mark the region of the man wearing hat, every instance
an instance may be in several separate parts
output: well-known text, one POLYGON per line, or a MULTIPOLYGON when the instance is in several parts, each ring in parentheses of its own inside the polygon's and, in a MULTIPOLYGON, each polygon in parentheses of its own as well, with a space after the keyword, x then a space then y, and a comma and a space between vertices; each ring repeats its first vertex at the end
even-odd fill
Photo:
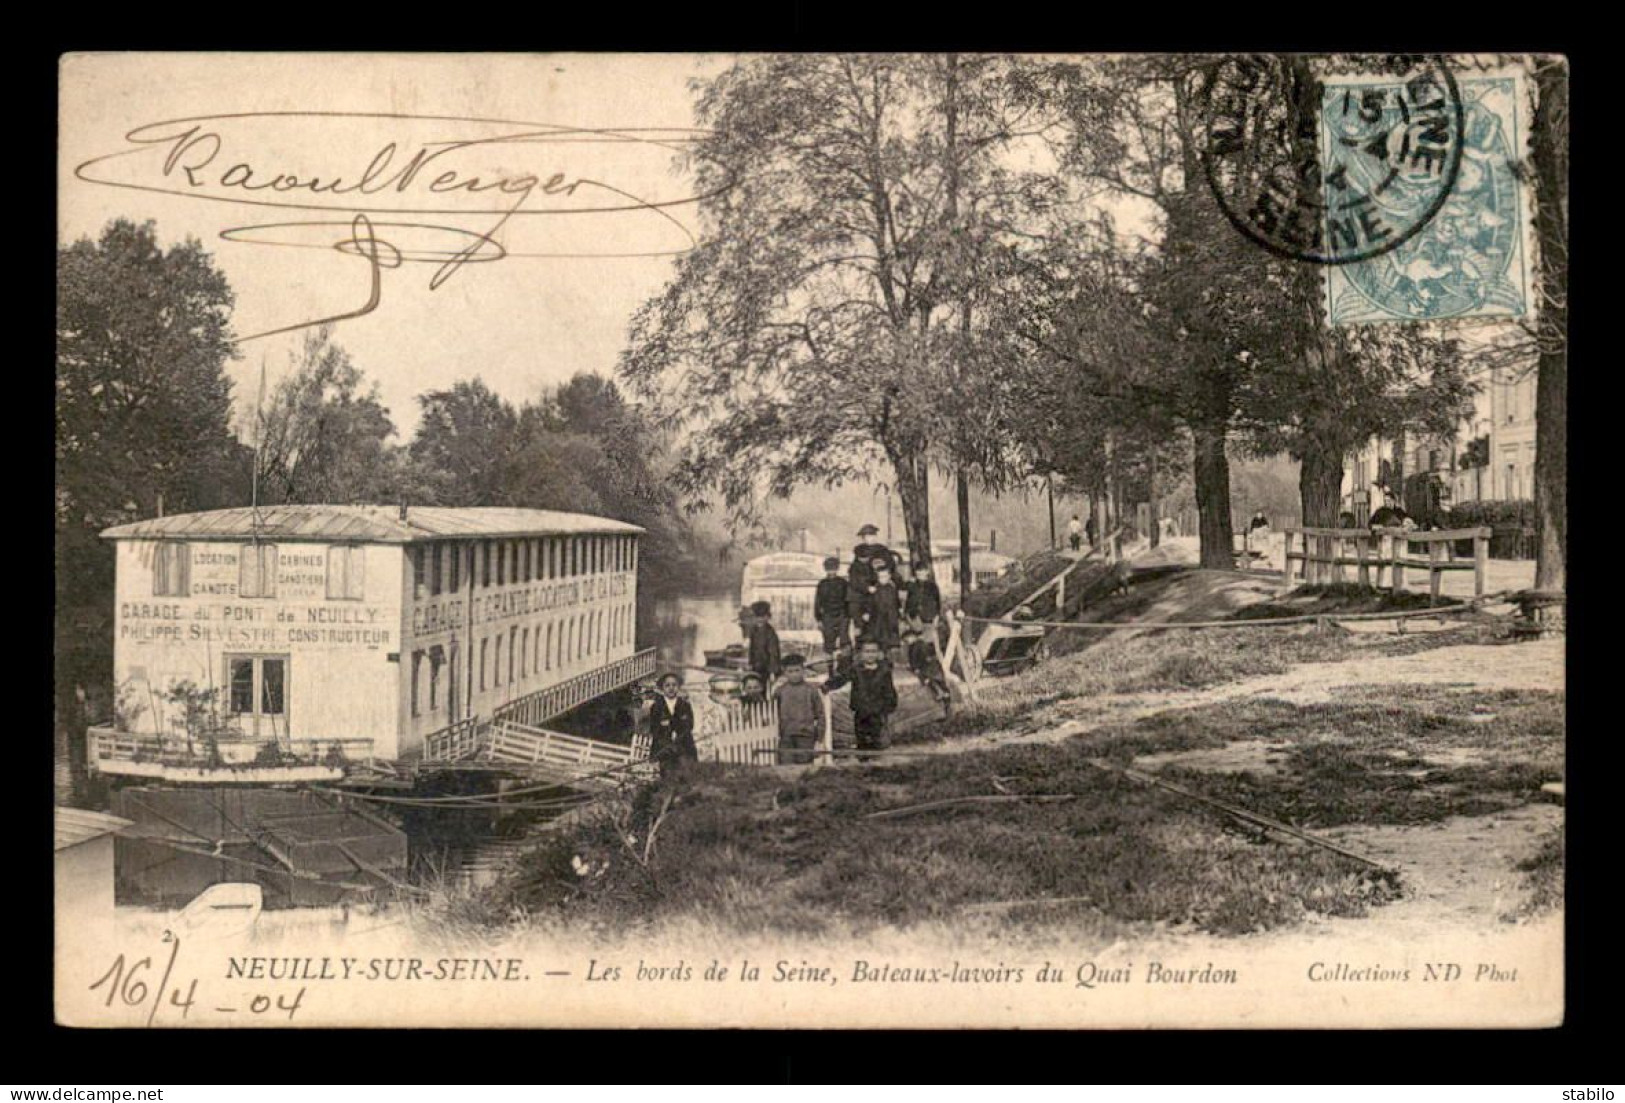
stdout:
POLYGON ((876 586, 876 575, 873 563, 877 557, 883 558, 894 574, 897 560, 894 553, 884 544, 872 538, 878 535, 878 529, 872 524, 866 524, 858 530, 859 543, 853 548, 853 559, 849 574, 850 590, 849 600, 852 607, 852 618, 855 623, 860 622, 859 606, 867 603, 876 586))
POLYGON ((750 606, 752 621, 749 638, 748 659, 750 669, 762 678, 765 687, 771 687, 782 672, 782 663, 779 636, 770 621, 771 607, 768 601, 757 601, 750 606))
POLYGON ((822 633, 824 650, 832 656, 843 648, 849 638, 850 616, 849 602, 850 588, 848 581, 839 574, 840 560, 831 555, 822 562, 827 575, 818 582, 814 600, 814 616, 822 633))

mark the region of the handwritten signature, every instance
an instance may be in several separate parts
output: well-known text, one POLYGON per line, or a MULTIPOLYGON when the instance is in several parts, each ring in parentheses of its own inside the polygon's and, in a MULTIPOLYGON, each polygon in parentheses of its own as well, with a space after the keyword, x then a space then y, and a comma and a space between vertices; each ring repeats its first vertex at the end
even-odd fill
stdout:
POLYGON ((703 131, 668 128, 587 128, 462 116, 332 112, 253 112, 199 116, 142 125, 124 135, 129 147, 78 164, 74 176, 89 183, 230 204, 328 213, 328 217, 273 221, 221 229, 222 240, 269 246, 335 250, 365 263, 368 294, 360 307, 254 333, 238 343, 366 315, 379 308, 384 272, 410 263, 434 265, 428 287, 436 290, 466 265, 520 257, 640 257, 672 255, 694 248, 694 236, 674 212, 732 186, 726 172, 713 166, 708 192, 661 195, 658 189, 671 187, 673 158, 693 155, 690 145, 703 131), (632 238, 633 248, 601 252, 607 233, 590 236, 583 251, 515 247, 511 241, 517 224, 607 217, 621 219, 619 239, 632 238), (585 171, 564 171, 556 161, 565 155, 591 167, 585 171), (539 153, 553 163, 532 164, 539 153), (467 136, 445 137, 453 127, 467 136))

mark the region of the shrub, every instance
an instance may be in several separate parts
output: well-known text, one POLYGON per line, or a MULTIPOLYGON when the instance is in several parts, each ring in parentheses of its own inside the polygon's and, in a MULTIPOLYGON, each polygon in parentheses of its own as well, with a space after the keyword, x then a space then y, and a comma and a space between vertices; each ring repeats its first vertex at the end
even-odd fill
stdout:
POLYGON ((1533 500, 1528 499, 1511 500, 1487 500, 1461 503, 1447 511, 1447 526, 1453 528, 1484 526, 1533 527, 1535 516, 1533 500))

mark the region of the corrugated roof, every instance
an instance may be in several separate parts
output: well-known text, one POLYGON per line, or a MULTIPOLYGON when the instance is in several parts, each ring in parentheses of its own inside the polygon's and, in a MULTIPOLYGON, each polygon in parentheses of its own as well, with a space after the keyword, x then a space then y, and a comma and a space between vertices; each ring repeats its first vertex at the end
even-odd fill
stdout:
POLYGON ((208 538, 254 538, 287 541, 337 541, 404 543, 452 537, 515 537, 549 535, 635 535, 646 531, 638 526, 591 515, 542 510, 496 507, 460 508, 410 506, 403 522, 397 506, 367 505, 279 505, 259 508, 257 525, 254 510, 247 507, 172 515, 109 528, 100 535, 110 539, 208 538))
POLYGON ((59 806, 55 810, 54 849, 58 851, 113 833, 132 825, 132 821, 103 813, 59 806))

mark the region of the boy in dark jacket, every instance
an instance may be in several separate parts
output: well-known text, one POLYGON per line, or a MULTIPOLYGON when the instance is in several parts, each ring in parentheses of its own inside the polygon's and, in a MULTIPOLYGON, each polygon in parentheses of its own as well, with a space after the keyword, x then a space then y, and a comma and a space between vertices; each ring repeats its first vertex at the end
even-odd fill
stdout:
POLYGON ((910 628, 903 632, 903 652, 909 668, 923 685, 930 690, 935 700, 946 709, 951 701, 951 693, 938 656, 931 643, 916 629, 910 628))
POLYGON ((889 562, 885 557, 877 556, 872 560, 875 577, 875 583, 867 604, 867 620, 860 633, 865 638, 875 640, 887 655, 900 644, 900 621, 902 610, 902 597, 893 578, 889 562))
POLYGON ((832 691, 851 683, 851 705, 858 748, 860 752, 884 750, 889 742, 886 730, 889 717, 898 707, 898 697, 892 675, 892 670, 877 642, 870 638, 860 645, 857 661, 846 678, 838 673, 825 682, 825 691, 832 691))
POLYGON ((668 778, 686 763, 699 761, 694 737, 695 717, 691 703, 680 695, 681 679, 674 673, 663 674, 656 685, 659 691, 648 713, 651 736, 650 758, 658 765, 662 778, 668 778))
POLYGON ((873 524, 866 524, 858 530, 860 543, 854 547, 852 565, 850 571, 850 584, 857 595, 868 594, 875 582, 873 561, 877 556, 885 558, 889 569, 896 567, 895 555, 885 544, 877 542, 872 538, 878 535, 878 530, 873 524))
POLYGON ((824 559, 825 578, 819 581, 815 594, 814 614, 823 636, 823 645, 826 652, 833 656, 839 651, 849 636, 850 620, 849 598, 850 588, 848 580, 839 575, 840 561, 834 556, 824 559))
POLYGON ((779 637, 770 621, 771 607, 767 601, 757 601, 750 607, 753 618, 749 639, 748 660, 750 669, 760 677, 766 686, 771 686, 783 670, 779 637))
POLYGON ((930 564, 926 562, 915 564, 912 579, 908 585, 904 609, 905 615, 924 631, 932 631, 942 611, 941 593, 930 564))

